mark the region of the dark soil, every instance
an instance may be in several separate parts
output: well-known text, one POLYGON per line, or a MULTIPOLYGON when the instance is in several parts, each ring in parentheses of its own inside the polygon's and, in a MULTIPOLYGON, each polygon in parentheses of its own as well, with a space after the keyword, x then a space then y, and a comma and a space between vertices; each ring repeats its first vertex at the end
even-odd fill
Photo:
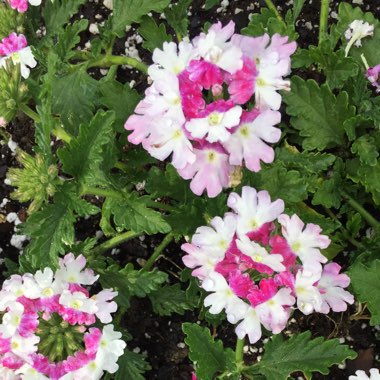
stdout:
MULTIPOLYGON (((153 313, 148 299, 134 299, 128 312, 124 324, 134 339, 128 343, 129 349, 146 353, 153 369, 145 375, 147 379, 176 380, 186 380, 191 378, 192 366, 187 356, 188 352, 187 347, 183 344, 184 338, 181 328, 182 322, 198 322, 197 313, 189 313, 167 317, 159 317, 153 313)), ((329 375, 325 376, 317 374, 312 378, 333 380, 346 379, 358 369, 368 369, 376 366, 375 359, 379 360, 380 350, 380 341, 376 339, 377 328, 369 327, 367 311, 357 315, 354 306, 344 313, 333 313, 326 315, 316 314, 305 316, 296 312, 284 335, 290 335, 310 329, 314 337, 339 338, 360 354, 356 360, 347 363, 347 367, 333 367, 329 375)), ((21 221, 25 221, 27 205, 10 200, 11 187, 4 182, 8 168, 18 166, 17 161, 8 146, 0 144, 0 204, 5 197, 10 201, 0 209, 0 252, 6 252, 6 256, 16 261, 20 252, 10 244, 15 224, 6 222, 6 215, 15 211, 21 221)), ((248 24, 248 14, 259 11, 260 6, 265 5, 265 1, 238 0, 232 1, 222 13, 201 10, 204 0, 193 0, 190 19, 190 36, 197 35, 205 22, 234 20, 239 30, 248 24)), ((297 31, 300 36, 299 43, 302 48, 317 42, 320 0, 307 1, 297 25, 297 31)), ((132 262, 138 267, 139 259, 147 259, 163 237, 155 236, 129 241, 118 247, 121 257, 132 262)), ((23 150, 32 153, 33 141, 33 130, 27 119, 21 116, 7 127, 7 131, 12 138, 23 150)), ((182 267, 180 244, 171 244, 164 252, 157 265, 159 269, 168 273, 172 282, 177 281, 182 267)), ((92 23, 98 23, 106 19, 111 12, 99 2, 88 2, 81 10, 81 15, 92 23)), ((78 222, 77 239, 93 236, 99 229, 99 217, 94 217, 78 222)), ((136 81, 135 87, 141 91, 147 86, 146 78, 134 70, 118 69, 118 79, 122 82, 136 81)), ((216 338, 223 339, 225 346, 234 348, 236 338, 231 325, 227 323, 214 329, 216 338)), ((261 355, 263 342, 249 348, 246 357, 246 362, 253 362, 261 355)), ((372 11, 380 19, 380 0, 363 1, 362 9, 372 11)), ((126 39, 116 40, 114 54, 124 54, 126 39)), ((277 0, 280 12, 284 14, 292 1, 277 0)), ((150 63, 150 54, 137 44, 140 56, 145 62, 150 63)), ((81 42, 83 46, 93 36, 88 32, 82 35, 81 42)), ((99 70, 93 70, 92 75, 98 79, 104 74, 99 70)), ((336 11, 339 1, 333 1, 332 12, 336 11)), ((136 28, 132 28, 127 37, 134 34, 136 28)), ((334 17, 330 17, 331 22, 335 22, 334 17)), ((343 265, 346 258, 342 257, 343 265)))

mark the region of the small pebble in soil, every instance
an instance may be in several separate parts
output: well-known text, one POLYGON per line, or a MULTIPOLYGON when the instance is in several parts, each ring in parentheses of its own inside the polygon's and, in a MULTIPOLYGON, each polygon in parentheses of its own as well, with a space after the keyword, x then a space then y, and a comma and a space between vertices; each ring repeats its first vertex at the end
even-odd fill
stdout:
POLYGON ((181 342, 177 344, 177 347, 181 349, 185 348, 186 347, 185 343, 181 342))

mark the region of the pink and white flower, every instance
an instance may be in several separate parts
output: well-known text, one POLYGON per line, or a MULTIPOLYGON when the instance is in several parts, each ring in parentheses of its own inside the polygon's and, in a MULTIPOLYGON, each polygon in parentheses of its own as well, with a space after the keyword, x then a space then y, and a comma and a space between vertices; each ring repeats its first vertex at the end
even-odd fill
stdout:
POLYGON ((233 173, 244 164, 250 171, 260 171, 260 162, 271 163, 274 158, 274 150, 268 145, 279 141, 282 132, 274 126, 280 122, 280 113, 270 110, 279 110, 281 98, 277 91, 283 89, 289 90, 290 83, 282 77, 290 73, 290 57, 296 46, 294 42, 288 43, 288 38, 275 35, 270 39, 268 35, 258 38, 247 37, 234 34, 234 23, 230 22, 224 28, 220 22, 211 26, 207 33, 202 33, 191 42, 181 42, 178 46, 172 42, 165 42, 162 49, 155 49, 153 56, 154 64, 149 67, 148 71, 153 83, 145 92, 145 97, 136 107, 135 114, 130 116, 124 126, 130 133, 127 139, 133 144, 141 144, 154 157, 163 161, 171 157, 171 162, 183 178, 192 180, 190 187, 195 194, 201 195, 205 190, 209 197, 213 197, 236 182, 233 173), (204 165, 208 166, 206 171, 201 169, 204 165), (203 173, 211 172, 211 178, 203 173), (252 111, 252 101, 255 105, 252 111))
POLYGON ((12 9, 16 9, 18 12, 23 13, 27 11, 28 7, 28 2, 33 6, 37 6, 41 4, 41 0, 8 0, 9 3, 12 9))
POLYGON ((302 262, 304 270, 313 273, 317 273, 322 271, 321 263, 327 263, 327 258, 321 254, 320 249, 324 249, 328 247, 330 243, 330 239, 325 235, 321 235, 321 228, 314 224, 310 223, 306 225, 304 230, 305 225, 297 215, 290 217, 285 214, 278 216, 278 220, 282 227, 282 232, 287 241, 289 246, 293 252, 299 257, 302 262))
POLYGON ((320 310, 321 313, 327 314, 331 309, 336 312, 342 312, 347 310, 347 304, 353 304, 354 300, 353 295, 343 289, 349 286, 350 278, 345 274, 340 273, 341 267, 335 263, 330 263, 324 266, 321 277, 318 282, 317 286, 321 295, 322 303, 320 310))
POLYGON ((237 325, 235 331, 240 339, 247 335, 253 345, 261 336, 261 325, 275 334, 281 332, 285 327, 292 311, 296 307, 303 313, 307 315, 313 312, 343 311, 353 300, 352 295, 343 289, 350 285, 348 276, 340 273, 340 265, 333 263, 326 265, 322 271, 321 263, 327 261, 319 250, 327 247, 330 241, 328 237, 322 234, 319 226, 312 224, 305 225, 295 214, 291 217, 282 213, 285 205, 281 199, 272 203, 268 193, 245 186, 242 190, 242 196, 232 193, 228 199, 228 206, 234 211, 225 213, 224 218, 216 217, 211 220, 211 226, 200 226, 192 238, 192 244, 186 243, 181 248, 188 254, 183 257, 183 261, 186 266, 193 269, 192 275, 200 280, 200 286, 209 293, 204 300, 204 304, 212 314, 218 314, 224 310, 229 322, 237 325), (301 263, 296 262, 297 257, 301 258, 301 263))
POLYGON ((29 77, 30 71, 29 67, 34 68, 37 64, 30 47, 27 44, 27 40, 23 34, 17 35, 16 33, 12 33, 7 37, 3 38, 0 44, 0 67, 6 67, 6 62, 9 58, 15 65, 20 64, 21 75, 25 79, 29 77))

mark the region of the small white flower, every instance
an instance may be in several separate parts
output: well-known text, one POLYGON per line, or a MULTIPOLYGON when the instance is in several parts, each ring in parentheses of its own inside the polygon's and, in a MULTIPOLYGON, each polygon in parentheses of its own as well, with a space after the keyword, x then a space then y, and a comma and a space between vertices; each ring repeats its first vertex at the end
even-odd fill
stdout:
POLYGON ((286 268, 281 263, 283 260, 283 256, 279 254, 269 254, 265 248, 251 240, 246 236, 242 236, 238 239, 236 241, 237 246, 241 252, 245 255, 249 257, 256 263, 265 265, 277 272, 283 272, 286 268))
POLYGON ((204 118, 195 118, 186 123, 186 128, 194 138, 203 138, 207 134, 206 140, 211 143, 219 141, 224 142, 229 139, 230 135, 229 129, 238 125, 240 121, 242 110, 241 106, 236 106, 225 112, 214 111, 204 118))
POLYGON ((370 25, 369 23, 362 20, 354 20, 349 26, 345 33, 346 40, 349 40, 345 50, 345 56, 347 57, 349 51, 353 44, 358 47, 362 46, 361 45, 361 39, 368 36, 373 36, 374 29, 374 25, 370 25))
POLYGON ((59 303, 64 306, 71 308, 75 310, 91 314, 95 314, 98 310, 97 304, 94 299, 89 299, 84 293, 80 292, 73 292, 72 294, 69 290, 64 290, 61 295, 59 299, 59 303))

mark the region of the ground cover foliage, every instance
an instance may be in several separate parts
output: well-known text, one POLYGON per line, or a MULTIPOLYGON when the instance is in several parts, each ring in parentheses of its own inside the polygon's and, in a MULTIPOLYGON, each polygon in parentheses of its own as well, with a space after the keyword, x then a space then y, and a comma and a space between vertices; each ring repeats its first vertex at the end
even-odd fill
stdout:
MULTIPOLYGON (((6 63, 0 70, 0 116, 4 125, 0 129, 0 137, 7 143, 10 137, 4 127, 24 113, 34 131, 33 154, 17 150, 18 167, 8 168, 7 177, 14 190, 11 197, 28 205, 28 217, 17 229, 30 240, 17 260, 3 252, 5 263, 4 279, 14 274, 34 273, 47 267, 57 270, 60 258, 69 252, 86 257, 88 267, 96 273, 103 288, 116 290, 118 310, 113 320, 116 330, 122 331, 127 347, 118 362, 119 368, 115 374, 105 374, 105 379, 144 379, 144 373, 150 369, 149 358, 127 348, 134 331, 126 331, 124 322, 134 298, 148 298, 154 312, 161 316, 183 315, 191 311, 201 320, 201 324, 182 321, 185 340, 197 379, 258 379, 283 380, 298 372, 309 379, 316 372, 328 376, 330 366, 354 359, 358 354, 340 340, 313 336, 307 331, 288 337, 276 334, 265 344, 261 362, 252 362, 243 356, 243 345, 249 342, 238 339, 234 350, 215 337, 216 327, 227 323, 224 315, 211 315, 203 304, 206 293, 185 268, 177 284, 168 283, 168 274, 155 263, 169 243, 190 240, 196 229, 227 212, 227 199, 231 191, 240 194, 244 185, 268 191, 272 200, 283 199, 287 215, 297 214, 305 223, 317 223, 332 242, 322 253, 330 260, 334 259, 343 265, 351 280, 349 289, 356 301, 352 314, 369 318, 371 326, 380 325, 380 297, 378 289, 380 274, 380 223, 377 212, 380 201, 380 97, 366 76, 367 68, 380 64, 380 22, 372 14, 345 2, 340 2, 336 23, 327 26, 326 5, 330 2, 321 0, 321 21, 318 45, 297 49, 292 58, 291 91, 282 91, 283 103, 280 141, 273 145, 275 156, 273 163, 261 164, 261 171, 253 172, 243 168, 234 182, 215 197, 194 194, 189 185, 168 161, 159 162, 139 146, 130 143, 124 125, 144 96, 143 91, 118 80, 118 68, 122 64, 147 76, 147 65, 134 58, 113 54, 117 41, 125 36, 127 26, 134 24, 142 37, 147 56, 168 41, 180 42, 187 36, 191 18, 188 14, 189 0, 172 3, 168 0, 114 0, 112 13, 91 41, 91 49, 78 50, 82 34, 88 27, 87 20, 76 18, 77 13, 86 0, 44 0, 40 6, 29 6, 28 12, 20 13, 5 3, 0 3, 0 40, 15 32, 24 34, 37 62, 26 79, 21 76, 19 64, 6 63), (111 249, 130 239, 163 233, 162 241, 141 267, 109 254, 111 249), (354 20, 362 20, 374 26, 373 35, 363 38, 360 46, 353 46, 346 57, 346 31, 354 20), (76 229, 79 221, 98 214, 102 237, 89 236, 79 241, 76 229), (100 68, 110 69, 104 77, 96 79, 89 74, 100 68), (46 33, 35 33, 42 28, 46 33)), ((263 34, 288 36, 290 41, 298 41, 296 22, 306 1, 295 0, 286 14, 280 14, 270 1, 253 14, 248 24, 238 33, 255 37, 263 34)), ((207 10, 220 6, 219 1, 206 0, 204 5, 207 10)), ((197 34, 208 30, 212 24, 206 23, 197 34)), ((178 248, 177 256, 184 253, 178 248)))

